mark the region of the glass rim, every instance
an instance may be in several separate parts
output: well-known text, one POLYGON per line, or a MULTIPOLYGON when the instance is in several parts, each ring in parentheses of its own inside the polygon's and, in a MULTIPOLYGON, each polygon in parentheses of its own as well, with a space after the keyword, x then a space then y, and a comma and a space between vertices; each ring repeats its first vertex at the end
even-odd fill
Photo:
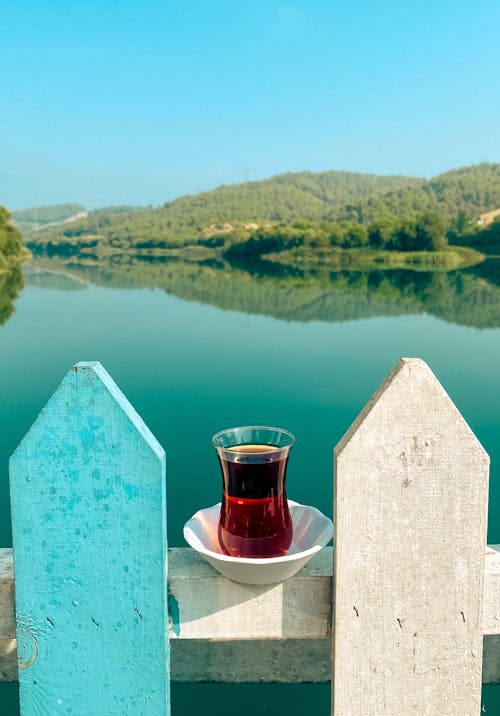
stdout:
POLYGON ((287 429, 272 426, 260 425, 246 425, 244 426, 237 426, 221 430, 215 433, 212 437, 212 443, 217 450, 227 450, 240 444, 244 445, 245 443, 234 442, 229 445, 223 445, 217 440, 224 435, 230 433, 236 433, 236 431, 267 431, 280 434, 285 436, 288 438, 288 442, 284 445, 279 445, 269 442, 259 442, 256 444, 268 445, 276 449, 271 452, 288 450, 295 444, 295 436, 287 429))

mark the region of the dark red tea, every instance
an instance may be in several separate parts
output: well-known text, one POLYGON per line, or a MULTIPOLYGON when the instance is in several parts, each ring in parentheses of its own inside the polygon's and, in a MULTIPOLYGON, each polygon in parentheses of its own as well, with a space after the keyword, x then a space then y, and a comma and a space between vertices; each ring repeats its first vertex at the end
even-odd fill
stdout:
POLYGON ((235 461, 227 460, 219 456, 223 475, 223 493, 218 535, 221 548, 228 555, 240 557, 273 557, 285 554, 291 545, 293 528, 285 492, 285 479, 288 451, 277 455, 279 448, 260 444, 238 445, 225 450, 235 455, 235 461), (242 462, 237 461, 238 455, 242 456, 242 462), (251 462, 254 454, 255 461, 251 462))

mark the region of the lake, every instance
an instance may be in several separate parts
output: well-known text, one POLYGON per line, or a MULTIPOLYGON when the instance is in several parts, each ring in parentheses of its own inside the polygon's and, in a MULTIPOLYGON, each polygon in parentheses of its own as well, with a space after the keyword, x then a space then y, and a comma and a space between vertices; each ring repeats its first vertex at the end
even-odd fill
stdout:
MULTIPOLYGON (((289 497, 332 514, 332 449, 401 356, 420 356, 430 365, 492 458, 488 543, 500 543, 500 263, 495 259, 462 271, 298 271, 263 262, 234 266, 215 261, 200 263, 162 260, 155 257, 112 256, 105 259, 90 256, 42 257, 25 266, 23 275, 0 279, 0 380, 2 435, 0 442, 0 546, 10 546, 7 460, 69 367, 78 360, 100 360, 167 451, 169 544, 183 547, 182 526, 195 510, 219 501, 220 475, 210 436, 221 428, 244 424, 279 425, 292 431, 298 438, 290 458, 287 482, 289 497)), ((241 716, 252 713, 329 714, 329 687, 325 685, 273 686, 178 685, 174 687, 174 714, 197 714, 195 703, 203 700, 208 713, 231 714, 235 698, 242 698, 241 716)), ((0 684, 0 703, 9 703, 2 716, 17 715, 15 685, 0 684)), ((484 688, 484 706, 492 715, 500 709, 499 687, 484 688)))

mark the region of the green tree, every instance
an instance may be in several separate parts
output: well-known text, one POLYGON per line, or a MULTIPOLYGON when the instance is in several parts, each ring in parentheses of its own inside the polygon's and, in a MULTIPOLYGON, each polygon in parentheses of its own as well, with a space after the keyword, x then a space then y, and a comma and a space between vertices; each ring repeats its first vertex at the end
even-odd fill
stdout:
POLYGON ((21 233, 10 223, 10 214, 5 207, 0 206, 0 266, 8 264, 10 259, 15 259, 21 255, 23 247, 21 233))
POLYGON ((415 220, 408 216, 397 224, 387 245, 388 250, 405 251, 414 251, 419 250, 416 239, 416 229, 415 220))
POLYGON ((428 212, 418 217, 415 227, 416 250, 421 250, 436 251, 445 250, 448 244, 446 233, 446 223, 442 216, 434 212, 428 212))
POLYGON ((358 248, 366 246, 368 243, 368 233, 366 227, 362 225, 353 222, 347 229, 344 235, 342 243, 342 248, 358 248))
POLYGON ((397 220, 395 217, 386 215, 379 218, 371 223, 368 227, 368 242, 371 248, 376 249, 381 249, 387 246, 391 239, 396 229, 397 224, 397 220))
POLYGON ((451 222, 450 227, 451 232, 456 236, 461 236, 467 233, 470 229, 472 225, 472 220, 468 212, 464 210, 460 210, 456 216, 451 222))

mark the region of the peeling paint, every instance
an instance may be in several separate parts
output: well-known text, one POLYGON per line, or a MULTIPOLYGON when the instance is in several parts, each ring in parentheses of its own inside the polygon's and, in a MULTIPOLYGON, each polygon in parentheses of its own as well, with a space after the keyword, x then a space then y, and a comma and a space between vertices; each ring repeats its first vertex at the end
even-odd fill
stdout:
POLYGON ((29 627, 18 626, 17 635, 18 670, 23 670, 27 669, 35 663, 38 657, 38 640, 35 631, 29 627))

